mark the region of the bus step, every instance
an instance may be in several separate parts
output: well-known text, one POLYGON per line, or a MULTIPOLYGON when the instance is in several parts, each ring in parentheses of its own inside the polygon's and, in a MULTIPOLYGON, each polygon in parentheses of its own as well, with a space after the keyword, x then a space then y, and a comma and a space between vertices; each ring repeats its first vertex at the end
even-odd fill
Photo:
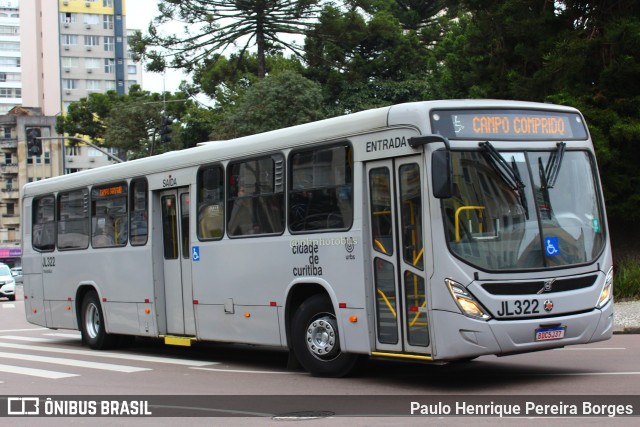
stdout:
POLYGON ((195 337, 170 336, 164 336, 164 343, 167 345, 187 346, 191 346, 192 342, 195 341, 195 337))

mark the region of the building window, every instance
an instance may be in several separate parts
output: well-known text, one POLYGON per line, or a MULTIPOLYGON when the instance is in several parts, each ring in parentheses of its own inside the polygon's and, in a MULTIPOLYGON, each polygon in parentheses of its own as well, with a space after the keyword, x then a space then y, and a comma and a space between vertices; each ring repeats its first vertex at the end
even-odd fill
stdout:
POLYGON ((85 68, 88 69, 98 69, 102 66, 101 60, 100 58, 85 58, 85 68))
POLYGON ((5 164, 8 165, 12 164, 12 154, 10 153, 5 153, 5 164))
MULTIPOLYGON (((110 90, 115 90, 116 88, 115 80, 106 80, 105 83, 105 90, 109 91, 110 90)), ((106 69, 106 65, 105 63, 105 67, 106 69)))
POLYGON ((102 89, 101 84, 101 80, 86 80, 86 89, 89 91, 101 91, 102 89))
POLYGON ((107 51, 114 51, 114 37, 112 36, 104 36, 104 50, 107 51))
POLYGON ((104 72, 107 73, 114 73, 115 71, 115 60, 110 58, 105 58, 104 61, 104 72))
POLYGON ((21 89, 19 88, 0 88, 0 98, 20 98, 21 96, 21 89))
POLYGON ((3 65, 15 67, 20 67, 20 58, 14 57, 0 57, 0 65, 3 65))
POLYGON ((113 7, 113 0, 103 0, 103 7, 113 7))
POLYGON ((64 46, 77 45, 78 43, 78 37, 77 35, 67 34, 63 34, 62 37, 62 45, 64 46))
POLYGON ((62 64, 63 68, 75 68, 79 67, 80 62, 80 58, 78 57, 62 57, 62 64))
POLYGON ((99 24, 100 16, 101 15, 95 14, 84 14, 83 20, 84 24, 91 25, 95 25, 99 24))
POLYGON ((7 42, 3 41, 1 42, 0 43, 0 51, 20 51, 20 43, 18 42, 7 42))
POLYGON ((19 27, 15 26, 11 26, 1 25, 0 28, 0 35, 18 35, 20 34, 19 27))
POLYGON ((136 74, 137 72, 137 66, 135 65, 129 65, 127 66, 128 74, 136 74))
POLYGON ((60 13, 60 18, 62 23, 66 23, 67 24, 72 23, 76 23, 77 21, 77 14, 68 12, 62 12, 64 13, 60 13))
POLYGON ((85 46, 98 46, 100 43, 99 36, 92 36, 94 35, 89 36, 85 35, 87 36, 84 36, 85 46))
POLYGON ((112 15, 103 15, 103 29, 113 29, 114 27, 114 20, 112 15))
MULTIPOLYGON (((4 127, 4 138, 9 139, 11 138, 12 132, 11 133, 12 129, 11 127, 4 127)), ((9 153, 5 153, 10 155, 12 155, 9 153)))
POLYGON ((62 79, 63 87, 66 90, 74 90, 79 88, 79 84, 77 79, 62 79))

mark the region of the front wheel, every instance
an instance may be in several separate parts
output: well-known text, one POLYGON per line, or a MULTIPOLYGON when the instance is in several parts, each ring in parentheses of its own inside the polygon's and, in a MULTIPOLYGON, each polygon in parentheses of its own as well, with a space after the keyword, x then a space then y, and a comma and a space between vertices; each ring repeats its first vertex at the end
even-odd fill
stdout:
POLYGON ((97 293, 92 290, 85 295, 83 299, 81 311, 81 327, 82 341, 88 345, 93 349, 98 349, 100 350, 114 348, 117 342, 117 336, 108 334, 105 329, 104 315, 101 306, 97 293))
POLYGON ((314 295, 303 302, 297 310, 293 317, 291 330, 293 351, 301 365, 309 372, 314 375, 332 377, 341 377, 347 375, 355 365, 358 359, 358 355, 343 353, 340 349, 340 337, 337 322, 330 299, 323 295, 314 295))

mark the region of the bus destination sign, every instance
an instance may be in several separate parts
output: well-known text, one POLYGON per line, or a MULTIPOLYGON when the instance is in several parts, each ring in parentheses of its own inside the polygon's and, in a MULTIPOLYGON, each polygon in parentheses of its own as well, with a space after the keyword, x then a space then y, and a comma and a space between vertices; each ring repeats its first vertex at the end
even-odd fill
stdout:
POLYGON ((431 112, 431 119, 433 132, 445 136, 450 139, 499 140, 583 140, 587 138, 586 130, 581 116, 576 113, 530 110, 443 110, 431 112))

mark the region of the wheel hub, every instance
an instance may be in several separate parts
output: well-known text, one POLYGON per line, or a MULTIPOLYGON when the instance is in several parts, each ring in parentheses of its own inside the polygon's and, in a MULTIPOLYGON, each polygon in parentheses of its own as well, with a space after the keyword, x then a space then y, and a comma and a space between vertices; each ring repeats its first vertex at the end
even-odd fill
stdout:
POLYGON ((315 355, 323 358, 332 353, 335 347, 336 341, 336 330, 332 318, 328 316, 324 316, 313 321, 307 328, 306 339, 308 349, 315 355))

